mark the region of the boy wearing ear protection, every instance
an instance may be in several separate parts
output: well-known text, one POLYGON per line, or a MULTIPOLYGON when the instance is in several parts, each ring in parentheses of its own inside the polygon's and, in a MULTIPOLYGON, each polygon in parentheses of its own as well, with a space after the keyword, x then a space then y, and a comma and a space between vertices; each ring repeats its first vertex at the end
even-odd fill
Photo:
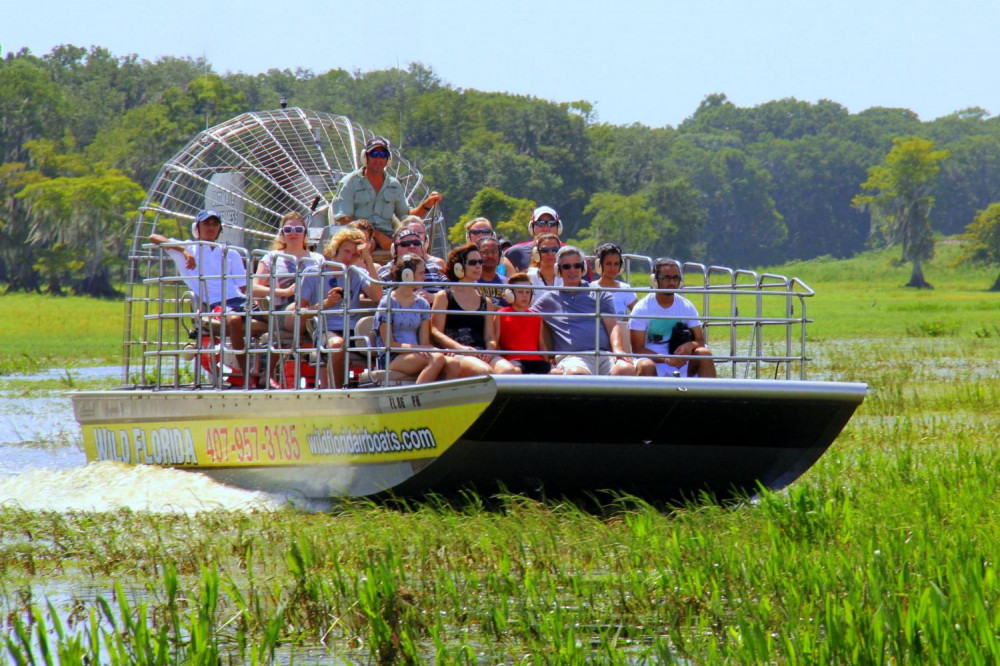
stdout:
POLYGON ((385 172, 391 157, 391 148, 387 139, 376 136, 367 141, 362 154, 363 167, 347 175, 341 181, 338 192, 333 202, 334 222, 343 225, 359 218, 368 219, 375 227, 374 238, 380 249, 389 249, 393 230, 393 217, 401 219, 408 215, 426 215, 441 199, 441 194, 432 191, 417 208, 410 209, 406 201, 405 189, 397 179, 385 172))

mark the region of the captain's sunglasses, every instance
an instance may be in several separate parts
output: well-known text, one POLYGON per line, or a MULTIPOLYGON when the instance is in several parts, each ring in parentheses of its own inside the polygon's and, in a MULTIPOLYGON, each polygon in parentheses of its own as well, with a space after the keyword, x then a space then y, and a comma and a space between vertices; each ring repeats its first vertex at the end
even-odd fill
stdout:
POLYGON ((385 151, 371 151, 367 153, 369 158, 389 158, 389 152, 385 151))
POLYGON ((282 233, 286 234, 295 233, 300 234, 305 232, 305 226, 299 225, 287 225, 282 227, 282 233))

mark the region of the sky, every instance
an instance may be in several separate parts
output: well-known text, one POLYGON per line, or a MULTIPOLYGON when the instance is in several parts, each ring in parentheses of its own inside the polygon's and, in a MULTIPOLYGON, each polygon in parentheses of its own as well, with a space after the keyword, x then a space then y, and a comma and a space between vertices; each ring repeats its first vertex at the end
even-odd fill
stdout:
POLYGON ((215 0, 128 1, 4 0, 0 31, 0 49, 4 55, 25 47, 42 56, 57 45, 102 46, 119 56, 134 54, 150 61, 162 56, 204 56, 217 73, 306 68, 320 74, 331 69, 370 71, 421 62, 452 87, 521 94, 561 102, 584 100, 594 104, 599 122, 675 127, 694 113, 706 95, 721 93, 741 108, 790 97, 805 101, 834 100, 854 113, 876 106, 909 108, 926 121, 970 107, 982 107, 992 116, 1000 113, 1000 70, 995 45, 1000 3, 992 0, 669 0, 653 1, 545 0, 464 1, 324 0, 219 2, 215 0))

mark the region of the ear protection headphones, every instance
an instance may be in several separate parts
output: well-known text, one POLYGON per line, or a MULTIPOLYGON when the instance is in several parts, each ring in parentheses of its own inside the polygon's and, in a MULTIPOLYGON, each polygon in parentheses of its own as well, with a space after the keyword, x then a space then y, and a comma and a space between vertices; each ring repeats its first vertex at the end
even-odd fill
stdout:
POLYGON ((531 263, 540 263, 540 253, 538 249, 537 245, 533 245, 531 251, 531 263))
MULTIPOLYGON (((452 267, 452 271, 457 279, 462 279, 465 275, 465 271, 463 263, 457 260, 452 267)), ((465 257, 460 258, 464 261, 465 257)))
POLYGON ((610 254, 614 254, 619 257, 621 265, 620 270, 624 270, 624 265, 623 252, 620 246, 614 243, 605 243, 596 248, 593 264, 595 273, 602 274, 602 269, 603 259, 610 254))
POLYGON ((389 140, 379 136, 374 136, 367 141, 361 154, 361 161, 363 165, 367 165, 368 153, 374 146, 384 144, 386 152, 388 152, 389 156, 387 162, 387 166, 392 162, 393 156, 389 140))
POLYGON ((415 275, 415 271, 407 264, 413 261, 415 255, 409 254, 405 254, 401 260, 402 266, 403 266, 400 272, 400 281, 405 282, 413 282, 415 275))
POLYGON ((510 288, 506 288, 502 293, 502 297, 508 304, 513 304, 515 300, 515 296, 514 291, 510 288))
MULTIPOLYGON (((658 258, 654 261, 650 278, 650 289, 659 289, 659 281, 657 280, 658 270, 661 266, 668 265, 676 265, 680 272, 680 263, 671 259, 658 258)), ((683 283, 683 273, 681 273, 681 274, 683 283)))
MULTIPOLYGON (((561 220, 557 217, 555 221, 557 225, 555 233, 561 237, 563 230, 563 226, 561 220)), ((529 235, 534 235, 534 231, 533 228, 537 220, 532 219, 529 223, 527 228, 529 235)))
POLYGON ((198 222, 193 222, 191 226, 191 234, 194 240, 200 240, 200 235, 198 226, 198 222))

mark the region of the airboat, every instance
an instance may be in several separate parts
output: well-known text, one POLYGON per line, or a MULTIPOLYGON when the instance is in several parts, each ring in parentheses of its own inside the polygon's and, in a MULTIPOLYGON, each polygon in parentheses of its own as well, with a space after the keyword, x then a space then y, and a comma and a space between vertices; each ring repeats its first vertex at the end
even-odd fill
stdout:
MULTIPOLYGON (((296 210, 309 220, 310 235, 318 240, 332 225, 331 204, 341 177, 359 167, 360 149, 372 134, 346 117, 295 108, 244 114, 202 132, 162 167, 139 212, 129 258, 121 384, 116 390, 78 392, 71 398, 88 460, 164 466, 198 472, 227 484, 312 499, 414 497, 436 494, 516 492, 557 496, 628 494, 658 502, 708 495, 720 499, 751 494, 761 487, 778 489, 797 479, 828 449, 865 397, 866 384, 807 379, 806 304, 813 291, 797 278, 686 263, 684 294, 698 306, 721 378, 636 378, 493 375, 418 385, 379 369, 378 339, 356 333, 348 342, 346 386, 334 389, 316 388, 317 351, 300 336, 288 342, 274 328, 245 346, 251 362, 276 370, 276 389, 252 390, 240 379, 217 314, 204 311, 161 250, 146 241, 155 232, 182 238, 200 208, 220 211, 225 228, 219 242, 244 252, 248 280, 285 213, 296 210)), ((419 171, 394 149, 389 171, 403 184, 410 201, 419 201, 429 190, 419 171)), ((433 211, 427 222, 438 253, 444 251, 443 219, 433 211)), ((648 257, 626 256, 627 271, 648 273, 648 257)))

